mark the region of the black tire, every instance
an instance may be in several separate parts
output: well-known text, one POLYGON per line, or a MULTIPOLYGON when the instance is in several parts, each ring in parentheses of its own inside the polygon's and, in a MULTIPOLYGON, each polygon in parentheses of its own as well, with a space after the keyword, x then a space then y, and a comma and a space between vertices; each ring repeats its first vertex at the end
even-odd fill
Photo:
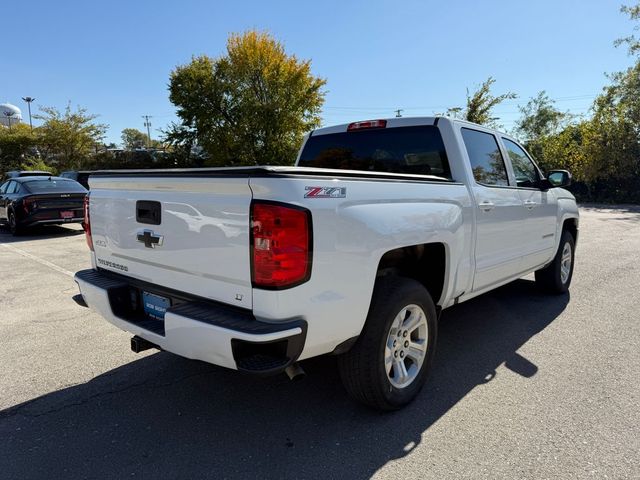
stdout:
POLYGON ((13 236, 18 236, 22 234, 22 228, 18 225, 16 220, 15 215, 13 212, 9 212, 8 219, 8 221, 9 229, 13 236))
POLYGON ((557 252, 552 262, 546 267, 535 272, 536 285, 542 290, 548 293, 557 294, 562 294, 568 291, 571 283, 575 261, 575 240, 570 231, 563 231, 557 252), (567 245, 570 250, 570 269, 567 277, 563 280, 562 270, 563 254, 567 245))
MULTIPOLYGON (((399 409, 412 401, 418 394, 426 381, 434 357, 437 334, 437 316, 434 303, 425 287, 415 280, 399 277, 389 276, 380 278, 376 283, 368 315, 362 332, 353 347, 347 352, 338 357, 338 366, 342 381, 349 395, 356 400, 376 409, 388 411, 399 409), (392 323, 401 310, 411 304, 421 308, 426 318, 426 351, 422 364, 411 383, 401 388, 393 385, 385 368, 385 350, 392 323)), ((408 355, 405 361, 410 360, 408 355)))

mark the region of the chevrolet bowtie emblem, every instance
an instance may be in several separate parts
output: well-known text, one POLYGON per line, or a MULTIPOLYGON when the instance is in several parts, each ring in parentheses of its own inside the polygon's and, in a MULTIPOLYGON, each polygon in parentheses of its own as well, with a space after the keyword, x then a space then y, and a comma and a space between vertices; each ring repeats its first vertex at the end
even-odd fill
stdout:
POLYGON ((142 232, 137 234, 137 240, 142 243, 144 243, 145 247, 150 248, 154 248, 162 245, 163 241, 163 235, 155 235, 152 230, 143 230, 142 232))

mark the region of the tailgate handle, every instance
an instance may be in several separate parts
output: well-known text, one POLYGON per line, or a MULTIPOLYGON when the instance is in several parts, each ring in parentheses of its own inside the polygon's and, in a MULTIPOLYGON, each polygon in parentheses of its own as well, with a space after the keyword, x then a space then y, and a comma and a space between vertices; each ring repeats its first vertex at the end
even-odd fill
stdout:
POLYGON ((136 202, 136 221, 139 223, 154 225, 161 225, 161 204, 157 201, 152 201, 140 200, 136 202))

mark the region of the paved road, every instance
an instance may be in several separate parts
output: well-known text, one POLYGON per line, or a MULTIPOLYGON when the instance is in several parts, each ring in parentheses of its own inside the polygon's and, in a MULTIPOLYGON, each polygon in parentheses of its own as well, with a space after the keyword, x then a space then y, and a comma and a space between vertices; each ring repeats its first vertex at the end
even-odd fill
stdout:
POLYGON ((436 362, 431 380, 417 401, 404 411, 381 415, 351 402, 342 391, 332 357, 305 362, 308 378, 295 384, 282 377, 257 379, 164 353, 132 354, 128 346, 129 337, 69 300, 77 290, 70 274, 89 265, 84 238, 76 227, 61 227, 18 239, 0 232, 0 478, 370 478, 563 478, 640 478, 640 208, 584 209, 572 295, 551 297, 539 294, 529 278, 444 312, 436 362))

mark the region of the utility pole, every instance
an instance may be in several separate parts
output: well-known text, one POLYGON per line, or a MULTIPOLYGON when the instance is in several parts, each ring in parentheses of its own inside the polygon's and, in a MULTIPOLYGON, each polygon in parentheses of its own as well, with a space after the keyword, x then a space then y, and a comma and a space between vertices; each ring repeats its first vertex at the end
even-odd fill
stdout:
POLYGON ((35 102, 35 98, 27 96, 28 97, 22 97, 23 100, 28 104, 29 120, 30 124, 31 132, 33 132, 31 108, 31 104, 34 100, 35 102))
POLYGON ((403 109, 397 109, 396 111, 395 109, 396 117, 397 118, 398 118, 402 117, 401 113, 403 112, 403 109))
POLYGON ((8 120, 8 124, 9 130, 11 133, 11 119, 14 114, 14 112, 12 111, 5 111, 4 114, 7 118, 8 120))
POLYGON ((144 125, 147 129, 148 136, 147 147, 149 149, 151 144, 150 129, 151 125, 150 118, 152 118, 152 116, 148 115, 144 115, 141 117, 145 119, 144 125))

